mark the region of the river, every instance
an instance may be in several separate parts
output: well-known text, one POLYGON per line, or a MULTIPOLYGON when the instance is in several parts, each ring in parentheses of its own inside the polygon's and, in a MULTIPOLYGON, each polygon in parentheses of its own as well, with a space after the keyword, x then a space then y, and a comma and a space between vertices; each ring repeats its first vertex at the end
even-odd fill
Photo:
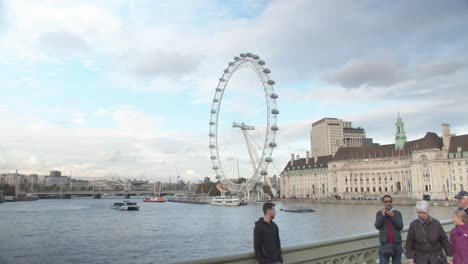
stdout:
MULTIPOLYGON (((170 263, 195 259, 242 253, 253 251, 252 246, 254 222, 262 215, 261 204, 253 204, 242 207, 231 208, 208 205, 173 203, 143 203, 141 199, 134 199, 141 204, 140 211, 121 211, 110 209, 109 205, 116 200, 110 199, 42 200, 31 202, 16 202, 0 204, 0 264, 41 263, 139 263, 170 263)), ((294 208, 293 204, 280 203, 276 205, 277 211, 276 222, 280 229, 280 235, 283 247, 313 242, 376 230, 373 226, 378 206, 362 205, 341 205, 313 204, 309 206, 317 212, 299 214, 280 211, 279 208, 294 208)), ((450 219, 455 207, 433 207, 431 215, 439 220, 450 219)), ((416 217, 414 206, 396 207, 402 212, 405 226, 416 217)))

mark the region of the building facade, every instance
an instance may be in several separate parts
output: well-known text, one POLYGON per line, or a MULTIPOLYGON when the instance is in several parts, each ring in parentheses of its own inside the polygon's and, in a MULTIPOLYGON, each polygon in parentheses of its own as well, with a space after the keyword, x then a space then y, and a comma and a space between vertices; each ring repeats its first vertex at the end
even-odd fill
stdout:
POLYGON ((457 136, 451 135, 449 125, 442 124, 442 138, 435 133, 428 132, 423 138, 407 142, 404 132, 401 117, 397 118, 396 143, 387 145, 371 145, 359 147, 341 147, 332 155, 328 155, 311 158, 306 153, 306 158, 300 159, 291 159, 284 169, 281 175, 281 182, 282 196, 286 198, 313 198, 336 197, 347 199, 355 197, 377 197, 387 193, 408 197, 421 198, 423 194, 428 194, 434 199, 452 199, 457 192, 465 189, 468 184, 468 135, 457 136))
POLYGON ((341 147, 360 147, 372 144, 372 139, 367 139, 364 128, 353 128, 351 122, 335 118, 324 118, 313 123, 311 133, 311 151, 313 157, 332 155, 341 147))

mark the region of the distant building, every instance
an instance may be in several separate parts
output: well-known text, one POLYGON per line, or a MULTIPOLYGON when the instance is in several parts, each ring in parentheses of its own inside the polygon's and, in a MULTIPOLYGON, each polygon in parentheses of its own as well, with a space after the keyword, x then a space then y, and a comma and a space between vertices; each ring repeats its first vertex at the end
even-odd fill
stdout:
POLYGON ((85 180, 81 180, 71 179, 71 188, 74 190, 86 190, 89 186, 89 182, 85 180))
POLYGON ((2 184, 11 185, 15 185, 17 174, 15 173, 5 173, 0 175, 0 183, 2 184))
POLYGON ((459 136, 450 136, 450 145, 448 151, 448 159, 449 159, 451 179, 447 181, 446 185, 447 185, 449 190, 467 190, 468 184, 468 135, 463 135, 459 136))
POLYGON ((47 176, 45 177, 44 178, 44 187, 58 186, 62 185, 63 186, 68 186, 70 182, 70 178, 69 177, 61 176, 47 176))
POLYGON ((60 171, 52 170, 54 171, 50 171, 50 177, 61 177, 61 172, 60 171))
POLYGON ((311 133, 311 151, 313 157, 332 155, 341 147, 360 147, 373 144, 372 139, 367 139, 364 128, 353 128, 351 122, 335 118, 324 118, 313 123, 311 133))
POLYGON ((396 131, 395 144, 381 145, 371 145, 359 147, 341 147, 332 155, 325 155, 317 157, 309 157, 308 151, 305 158, 300 159, 293 154, 281 174, 281 188, 283 197, 311 198, 336 197, 346 198, 370 196, 376 197, 388 193, 411 197, 421 198, 423 194, 428 194, 437 199, 453 199, 454 195, 461 190, 465 190, 468 185, 468 135, 455 136, 450 134, 450 129, 448 124, 442 124, 442 138, 430 131, 422 138, 407 142, 404 127, 404 123, 399 115, 396 124, 396 131))

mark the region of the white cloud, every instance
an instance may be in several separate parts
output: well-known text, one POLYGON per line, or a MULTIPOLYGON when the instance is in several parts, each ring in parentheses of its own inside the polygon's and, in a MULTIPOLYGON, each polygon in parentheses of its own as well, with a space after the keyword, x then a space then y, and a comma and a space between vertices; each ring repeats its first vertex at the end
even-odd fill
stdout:
POLYGON ((81 125, 87 122, 87 121, 84 117, 78 116, 74 118, 73 118, 71 122, 74 124, 79 125, 81 125))

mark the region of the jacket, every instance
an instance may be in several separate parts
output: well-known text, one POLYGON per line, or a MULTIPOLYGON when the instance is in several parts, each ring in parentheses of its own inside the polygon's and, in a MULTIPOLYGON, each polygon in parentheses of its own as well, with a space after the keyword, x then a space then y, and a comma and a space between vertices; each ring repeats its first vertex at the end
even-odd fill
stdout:
POLYGON ((447 236, 439 221, 433 218, 429 218, 429 220, 424 223, 418 218, 410 224, 407 236, 406 245, 406 259, 413 259, 415 263, 424 263, 439 264, 439 256, 444 255, 443 251, 445 251, 445 256, 452 257, 453 255, 447 236))
POLYGON ((393 210, 395 216, 391 217, 387 216, 382 216, 381 210, 376 213, 375 228, 379 230, 379 240, 381 244, 385 244, 388 243, 388 226, 387 221, 391 220, 392 222, 392 229, 395 241, 395 243, 400 243, 402 242, 401 231, 404 227, 401 213, 397 210, 393 210))
POLYGON ((279 235, 279 229, 277 225, 272 220, 268 223, 264 221, 263 217, 256 222, 255 221, 254 236, 254 249, 258 264, 261 264, 278 261, 283 262, 281 251, 281 247, 279 235))
POLYGON ((462 224, 464 225, 459 225, 454 227, 451 231, 450 236, 450 243, 453 253, 453 263, 456 264, 464 264, 468 263, 468 224, 462 224))

